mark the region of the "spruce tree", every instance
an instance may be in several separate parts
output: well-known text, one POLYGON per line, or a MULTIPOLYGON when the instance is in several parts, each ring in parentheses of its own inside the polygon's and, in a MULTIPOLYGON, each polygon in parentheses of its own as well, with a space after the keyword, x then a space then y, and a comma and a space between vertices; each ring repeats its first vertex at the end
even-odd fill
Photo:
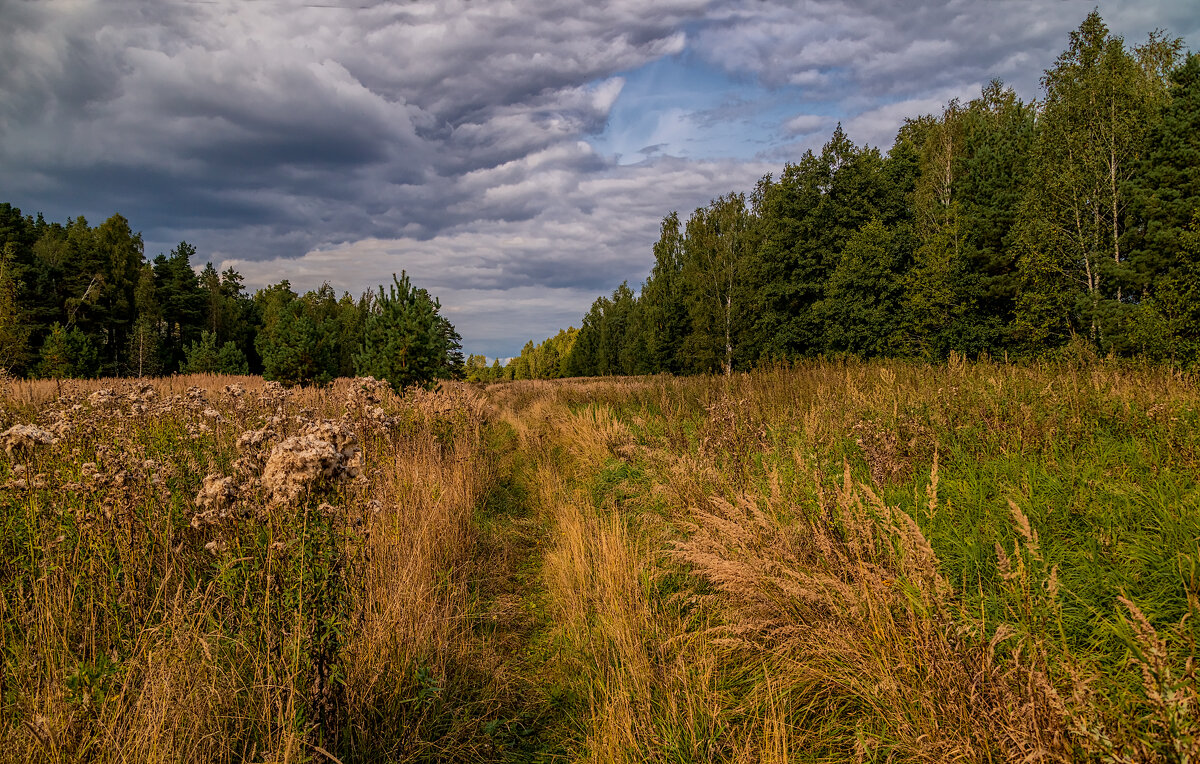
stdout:
POLYGON ((1128 233, 1130 280, 1135 288, 1148 297, 1164 279, 1181 276, 1189 265, 1184 255, 1192 217, 1200 211, 1200 54, 1191 54, 1171 76, 1170 100, 1161 113, 1161 118, 1151 131, 1145 152, 1127 188, 1130 199, 1130 229, 1128 233))

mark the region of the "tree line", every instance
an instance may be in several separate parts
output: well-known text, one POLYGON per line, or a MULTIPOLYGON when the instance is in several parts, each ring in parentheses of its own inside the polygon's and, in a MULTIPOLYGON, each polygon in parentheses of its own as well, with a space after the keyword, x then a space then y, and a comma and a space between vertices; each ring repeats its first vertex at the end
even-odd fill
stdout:
POLYGON ((967 104, 952 100, 941 113, 906 120, 888 153, 855 144, 839 125, 820 152, 810 151, 748 192, 730 192, 682 219, 675 211, 663 218, 648 277, 637 294, 625 283, 595 301, 579 326, 524 351, 504 368, 485 368, 468 358, 468 375, 478 379, 620 374, 729 372, 769 361, 818 356, 892 356, 941 359, 954 352, 969 356, 1037 357, 1068 352, 1135 355, 1191 366, 1200 352, 1200 56, 1182 53, 1182 42, 1156 31, 1142 45, 1128 46, 1093 11, 1070 36, 1069 45, 1042 77, 1043 99, 1027 104, 996 80, 967 104))
POLYGON ((9 203, 0 203, 0 367, 17 376, 48 377, 150 376, 177 373, 253 373, 291 385, 327 382, 336 377, 370 374, 400 387, 460 375, 463 363, 459 334, 440 312, 440 303, 403 274, 385 290, 338 297, 328 284, 300 295, 286 280, 248 294, 241 275, 230 267, 219 273, 211 262, 196 272, 196 248, 185 242, 149 261, 144 257, 142 238, 119 213, 93 228, 83 216, 59 223, 24 214, 9 203))

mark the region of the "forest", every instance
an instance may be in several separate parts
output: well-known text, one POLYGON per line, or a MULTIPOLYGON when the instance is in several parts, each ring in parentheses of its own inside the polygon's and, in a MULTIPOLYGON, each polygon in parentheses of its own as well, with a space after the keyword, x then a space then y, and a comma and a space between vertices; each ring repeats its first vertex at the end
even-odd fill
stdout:
POLYGON ((185 242, 149 262, 144 256, 141 235, 133 233, 128 220, 117 213, 93 228, 82 215, 61 224, 26 215, 9 203, 1 203, 0 216, 0 365, 12 375, 49 378, 141 377, 188 373, 257 374, 286 384, 321 383, 358 373, 380 375, 401 385, 457 376, 462 363, 459 335, 440 312, 440 303, 402 274, 384 295, 382 286, 355 299, 345 292, 339 299, 328 284, 299 296, 286 279, 248 295, 241 275, 230 267, 219 273, 210 261, 196 273, 196 248, 185 242), (398 369, 387 348, 399 341, 406 347, 398 369))
POLYGON ((1200 57, 1182 54, 1182 42, 1159 31, 1131 47, 1093 11, 1070 36, 1069 46, 1044 74, 1042 99, 1027 103, 997 80, 966 104, 952 100, 940 114, 907 119, 887 152, 857 144, 839 126, 819 152, 810 151, 749 191, 733 191, 684 217, 673 211, 663 218, 649 276, 636 293, 627 282, 594 302, 580 324, 536 345, 531 341, 504 370, 476 356, 466 359, 471 378, 546 378, 667 372, 689 374, 750 369, 766 361, 852 356, 943 360, 953 352, 970 357, 1139 356, 1190 368, 1200 348, 1200 57))

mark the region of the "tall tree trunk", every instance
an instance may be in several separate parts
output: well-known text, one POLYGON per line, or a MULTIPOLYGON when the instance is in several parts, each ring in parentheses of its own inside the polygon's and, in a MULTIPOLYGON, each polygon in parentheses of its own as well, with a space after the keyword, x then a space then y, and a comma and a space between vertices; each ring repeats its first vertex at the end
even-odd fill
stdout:
MULTIPOLYGON (((1117 169, 1117 160, 1115 146, 1115 137, 1110 136, 1109 171, 1112 220, 1112 240, 1114 260, 1117 264, 1121 263, 1119 240, 1118 219, 1119 209, 1118 202, 1117 169)), ((1117 295, 1117 300, 1120 301, 1122 297, 1121 289, 1118 284, 1117 295)))
POLYGON ((730 324, 731 324, 731 293, 727 293, 725 303, 725 342, 726 358, 724 363, 726 376, 730 376, 732 367, 732 350, 730 324))

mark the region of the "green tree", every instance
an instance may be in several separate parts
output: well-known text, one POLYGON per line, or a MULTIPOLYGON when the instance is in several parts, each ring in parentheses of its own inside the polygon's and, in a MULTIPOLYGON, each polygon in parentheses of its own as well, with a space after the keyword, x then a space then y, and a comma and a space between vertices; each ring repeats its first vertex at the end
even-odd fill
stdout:
MULTIPOLYGON (((200 338, 189 346, 182 372, 191 374, 198 373, 225 374, 247 374, 249 370, 247 359, 239 347, 232 341, 228 341, 218 346, 216 333, 203 330, 200 338)), ((298 379, 295 381, 308 381, 298 379)))
POLYGON ((534 348, 532 339, 524 345, 520 354, 511 360, 509 366, 511 367, 512 379, 517 380, 525 380, 532 379, 533 372, 530 361, 534 348))
POLYGON ((682 277, 689 295, 689 312, 691 331, 685 343, 685 350, 692 358, 696 372, 719 367, 727 375, 732 374, 737 343, 743 338, 749 305, 747 275, 749 255, 757 248, 757 232, 751 212, 747 207, 745 193, 731 193, 694 212, 687 222, 682 277))
POLYGON ((16 281, 13 273, 16 256, 16 245, 11 241, 0 246, 0 367, 6 371, 23 370, 28 359, 29 328, 22 318, 18 297, 21 284, 16 281))
POLYGON ((761 357, 788 357, 816 355, 826 347, 825 325, 814 310, 850 236, 873 218, 880 217, 885 225, 894 225, 893 215, 907 215, 903 199, 910 172, 889 170, 877 149, 856 147, 839 124, 819 155, 809 151, 795 164, 786 165, 778 181, 760 183, 756 205, 761 244, 754 249, 748 271, 753 300, 754 323, 752 345, 761 357))
MULTIPOLYGON (((1022 207, 1027 214, 1022 228, 1027 265, 1036 263, 1066 277, 1047 284, 1027 276, 1024 284, 1038 290, 1070 288, 1074 323, 1094 341, 1108 348, 1119 342, 1113 318, 1129 288, 1121 231, 1128 200, 1125 190, 1153 117, 1166 96, 1166 83, 1161 69, 1177 55, 1181 42, 1153 34, 1146 44, 1129 52, 1122 37, 1111 34, 1098 13, 1094 10, 1070 36, 1070 45, 1043 77, 1046 94, 1036 142, 1035 173, 1028 192, 1035 198, 1022 207)), ((1059 296, 1047 294, 1022 300, 1025 305, 1056 303, 1059 296)), ((1020 326, 1031 326, 1041 320, 1026 316, 1020 318, 1020 326)))
POLYGON ((1012 245, 1013 233, 1022 196, 1026 192, 1034 143, 1036 108, 1020 101, 1013 90, 994 80, 958 115, 962 122, 961 150, 955 160, 955 200, 964 238, 964 279, 958 291, 961 306, 966 311, 963 320, 979 344, 978 350, 1001 351, 1004 340, 1003 327, 1012 321, 1018 290, 1016 250, 1012 245))
POLYGON ((632 373, 626 366, 626 361, 630 360, 628 354, 623 352, 630 340, 631 323, 634 319, 636 299, 627 282, 622 282, 614 292, 600 324, 599 342, 598 371, 601 375, 619 375, 632 373))
POLYGON ((139 317, 129 332, 128 345, 126 356, 129 374, 137 377, 154 376, 158 374, 161 368, 160 363, 160 336, 156 325, 153 320, 147 317, 139 317))
POLYGON ((430 386, 440 379, 450 378, 455 372, 454 354, 457 353, 461 367, 461 348, 457 334, 449 323, 439 314, 440 304, 425 291, 412 285, 406 273, 402 272, 400 278, 395 277, 386 295, 380 285, 374 311, 365 320, 362 347, 355 360, 358 373, 386 380, 397 390, 412 386, 430 386))
POLYGON ((907 234, 907 226, 896 232, 889 230, 877 217, 850 237, 826 286, 824 297, 813 311, 825 323, 827 350, 837 353, 847 352, 864 357, 883 355, 889 351, 898 330, 901 294, 899 267, 904 261, 911 243, 907 234))
POLYGON ((1130 288, 1144 296, 1153 295, 1165 279, 1179 279, 1193 264, 1185 255, 1188 251, 1187 240, 1194 234, 1189 227, 1200 208, 1200 54, 1191 54, 1180 67, 1171 74, 1170 98, 1148 136, 1147 147, 1125 189, 1130 199, 1130 223, 1125 242, 1129 255, 1127 278, 1130 288))
POLYGON ((612 301, 602 295, 596 299, 583 319, 579 331, 563 365, 565 376, 572 377, 600 375, 607 372, 602 371, 602 331, 607 332, 603 327, 612 301))
POLYGON ((1155 360, 1166 360, 1185 368, 1194 368, 1200 356, 1200 211, 1196 212, 1190 226, 1176 240, 1180 249, 1177 263, 1166 275, 1156 281, 1152 292, 1130 310, 1128 316, 1128 332, 1134 349, 1155 360))
POLYGON ((684 263, 683 234, 678 214, 673 211, 663 219, 660 228, 660 237, 653 247, 654 263, 649 277, 643 286, 639 300, 641 311, 640 319, 644 328, 645 355, 649 372, 679 372, 682 366, 681 351, 688 328, 688 317, 682 273, 684 263))
POLYGON ((485 382, 490 381, 490 373, 485 356, 476 354, 469 354, 465 362, 465 377, 468 382, 485 382))
POLYGON ((133 234, 128 220, 116 213, 95 229, 94 240, 99 262, 99 295, 95 304, 100 322, 94 329, 94 335, 99 338, 98 344, 104 348, 103 370, 106 375, 119 376, 126 368, 124 354, 128 348, 128 333, 136 319, 135 306, 135 293, 144 260, 141 234, 133 234))
POLYGON ((256 349, 262 360, 264 378, 290 385, 315 383, 324 384, 331 380, 336 372, 336 356, 333 348, 337 337, 336 324, 331 315, 323 315, 318 309, 322 298, 309 292, 303 299, 293 292, 287 280, 256 292, 255 300, 260 306, 263 324, 256 340, 256 349))
POLYGON ((204 297, 196 274, 191 265, 191 259, 196 253, 195 247, 185 242, 181 242, 168 256, 158 255, 154 261, 155 287, 157 298, 162 314, 165 358, 164 372, 178 371, 184 360, 186 349, 198 336, 203 327, 204 317, 204 297))
POLYGON ((90 378, 96 376, 100 366, 99 353, 89 337, 76 327, 68 331, 60 324, 56 323, 51 326, 50 332, 42 348, 38 372, 38 376, 52 378, 90 378))

